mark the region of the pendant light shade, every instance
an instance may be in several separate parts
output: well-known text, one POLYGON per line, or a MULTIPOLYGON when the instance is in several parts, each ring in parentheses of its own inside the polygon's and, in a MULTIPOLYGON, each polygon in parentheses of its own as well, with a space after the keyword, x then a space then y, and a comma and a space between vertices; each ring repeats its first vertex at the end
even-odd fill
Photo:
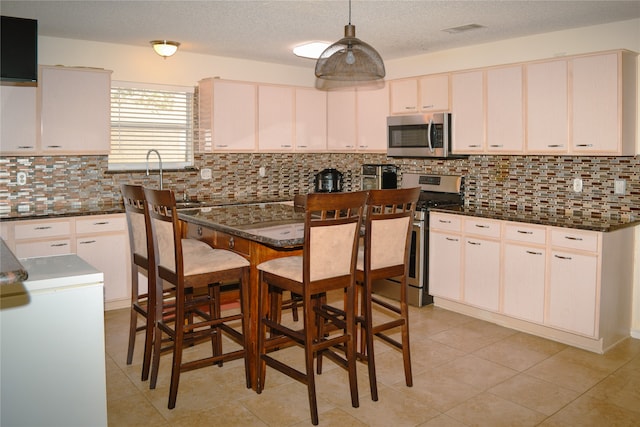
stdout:
POLYGON ((355 26, 351 24, 351 2, 349 2, 349 24, 345 26, 345 37, 330 46, 321 54, 316 63, 315 74, 319 79, 346 81, 366 81, 382 79, 385 75, 385 70, 383 60, 376 50, 371 46, 355 37, 355 26))

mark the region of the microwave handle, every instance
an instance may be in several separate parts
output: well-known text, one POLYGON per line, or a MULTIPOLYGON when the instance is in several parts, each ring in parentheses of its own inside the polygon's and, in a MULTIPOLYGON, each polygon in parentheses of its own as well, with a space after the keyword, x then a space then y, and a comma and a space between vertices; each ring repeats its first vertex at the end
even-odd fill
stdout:
POLYGON ((427 141, 428 139, 428 147, 431 153, 435 152, 434 151, 433 146, 432 148, 431 133, 433 121, 433 118, 430 118, 428 126, 427 141))

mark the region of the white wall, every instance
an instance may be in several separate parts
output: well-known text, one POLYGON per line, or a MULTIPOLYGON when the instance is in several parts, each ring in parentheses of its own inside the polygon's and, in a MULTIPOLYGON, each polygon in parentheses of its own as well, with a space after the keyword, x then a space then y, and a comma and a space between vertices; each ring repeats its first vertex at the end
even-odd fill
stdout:
MULTIPOLYGON (((39 63, 51 65, 86 66, 113 69, 113 79, 177 85, 193 86, 202 78, 217 76, 229 79, 307 86, 315 86, 312 60, 307 67, 296 67, 188 53, 179 50, 175 56, 165 60, 154 53, 150 46, 131 46, 47 37, 39 37, 39 63)), ((640 52, 640 18, 615 23, 542 34, 432 53, 402 59, 386 61, 387 79, 391 79, 480 67, 621 48, 640 52)), ((636 227, 635 268, 633 307, 633 335, 640 339, 640 227, 636 227)), ((640 136, 636 152, 640 155, 640 136)))

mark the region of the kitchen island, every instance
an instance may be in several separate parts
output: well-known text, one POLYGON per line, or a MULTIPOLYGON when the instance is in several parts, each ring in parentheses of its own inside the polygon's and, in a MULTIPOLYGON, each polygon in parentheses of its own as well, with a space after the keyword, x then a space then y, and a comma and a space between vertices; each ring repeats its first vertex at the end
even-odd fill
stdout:
POLYGON ((254 390, 257 383, 257 371, 258 361, 257 342, 259 321, 258 317, 259 273, 257 267, 260 263, 275 258, 301 254, 304 240, 304 212, 294 206, 293 202, 273 202, 271 203, 254 203, 243 205, 233 205, 206 207, 195 209, 180 209, 178 215, 184 225, 183 235, 203 241, 214 247, 234 251, 250 261, 249 305, 249 321, 250 325, 249 336, 250 347, 249 351, 251 380, 254 390))

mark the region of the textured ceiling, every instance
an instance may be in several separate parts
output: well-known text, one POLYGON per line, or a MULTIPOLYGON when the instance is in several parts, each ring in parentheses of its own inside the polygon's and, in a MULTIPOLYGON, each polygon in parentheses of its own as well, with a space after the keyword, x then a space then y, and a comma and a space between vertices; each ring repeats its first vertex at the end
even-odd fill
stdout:
MULTIPOLYGON (((9 1, 1 0, 0 12, 5 15, 39 20, 39 35, 143 46, 153 39, 167 39, 181 42, 180 51, 250 59, 299 66, 313 66, 314 60, 298 58, 290 53, 293 46, 302 42, 317 40, 333 42, 344 36, 344 26, 349 20, 349 4, 347 0, 301 1, 9 1)), ((640 1, 475 1, 397 0, 393 1, 353 0, 351 7, 351 21, 356 27, 356 36, 374 47, 385 60, 534 34, 632 19, 640 17, 640 1), (482 28, 458 34, 449 34, 442 29, 478 23, 482 28)))

